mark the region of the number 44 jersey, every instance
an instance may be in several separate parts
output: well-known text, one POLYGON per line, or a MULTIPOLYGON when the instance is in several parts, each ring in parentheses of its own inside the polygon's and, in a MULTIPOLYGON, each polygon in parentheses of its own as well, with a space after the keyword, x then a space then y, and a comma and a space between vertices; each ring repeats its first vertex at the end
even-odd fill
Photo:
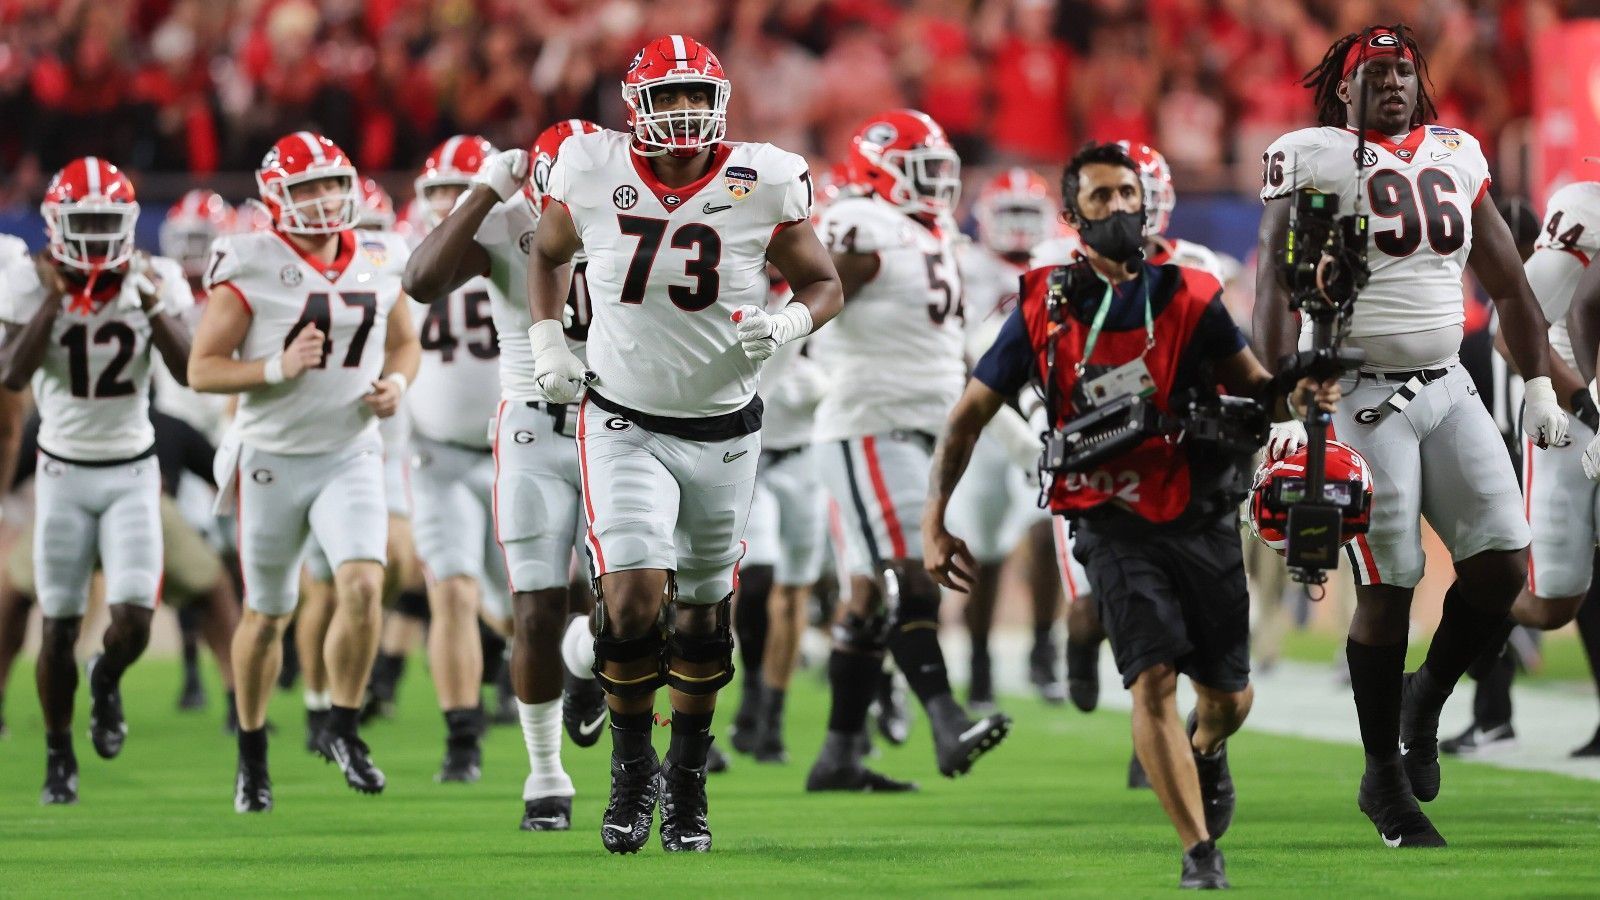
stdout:
POLYGON ((348 231, 337 234, 337 255, 330 265, 308 258, 274 230, 222 236, 215 241, 206 276, 207 287, 228 286, 240 296, 253 320, 237 355, 243 360, 264 360, 282 351, 305 326, 314 323, 325 335, 323 364, 285 382, 241 393, 234 427, 244 444, 268 452, 293 455, 324 453, 348 446, 352 440, 378 427, 376 417, 362 401, 383 369, 388 318, 401 293, 401 277, 409 252, 402 236, 388 232, 348 231))
POLYGON ((1342 215, 1355 211, 1358 190, 1364 191, 1360 211, 1369 216, 1368 262, 1372 277, 1355 305, 1350 337, 1358 338, 1420 332, 1461 324, 1464 320, 1462 276, 1472 247, 1472 210, 1486 198, 1490 182, 1487 164, 1476 139, 1457 128, 1431 125, 1415 128, 1398 141, 1369 131, 1357 187, 1357 132, 1346 128, 1321 127, 1298 130, 1277 139, 1263 156, 1263 201, 1289 196, 1302 187, 1339 194, 1342 215))
POLYGON ((965 375, 961 277, 957 267, 954 223, 923 224, 876 195, 837 200, 826 209, 818 230, 833 254, 876 254, 879 264, 877 273, 847 298, 843 311, 811 339, 810 349, 827 381, 816 415, 817 441, 834 441, 904 430, 942 434, 946 417, 963 389, 965 375))

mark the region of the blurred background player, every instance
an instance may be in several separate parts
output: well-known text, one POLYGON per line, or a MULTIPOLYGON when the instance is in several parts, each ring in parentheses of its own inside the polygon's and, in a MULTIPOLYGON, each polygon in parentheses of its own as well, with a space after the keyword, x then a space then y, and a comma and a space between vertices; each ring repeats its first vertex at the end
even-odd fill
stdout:
POLYGON ((0 263, 0 319, 6 327, 0 378, 8 390, 19 391, 31 382, 41 419, 33 562, 44 628, 36 675, 46 731, 47 759, 43 803, 76 803, 78 777, 70 730, 78 676, 73 653, 97 559, 103 565, 111 623, 104 637, 104 649, 85 665, 92 702, 88 731, 97 754, 108 760, 121 753, 127 732, 119 685, 123 673, 145 650, 160 589, 162 566, 159 470, 153 458, 155 439, 148 410, 153 349, 181 383, 189 351, 189 333, 178 316, 193 301, 176 262, 134 251, 134 229, 139 209, 131 182, 115 166, 95 156, 72 161, 53 177, 41 208, 49 234, 48 251, 36 258, 14 252, 0 263))
POLYGON ((281 635, 298 602, 300 558, 308 537, 313 536, 334 569, 336 606, 323 652, 328 665, 332 707, 318 746, 339 764, 350 787, 369 794, 382 791, 386 781, 357 732, 357 719, 378 639, 388 522, 377 420, 396 414, 421 354, 409 315, 389 316, 403 295, 399 283, 407 248, 397 235, 354 232, 361 204, 356 171, 336 144, 308 131, 281 138, 264 157, 257 175, 258 187, 276 222, 272 231, 230 235, 217 242, 206 278, 211 292, 190 362, 191 385, 198 391, 241 394, 237 416, 218 455, 219 510, 238 514, 246 609, 233 643, 241 728, 234 806, 238 812, 266 812, 273 802, 267 763, 266 702, 279 668, 281 635))
POLYGON ((810 343, 827 381, 817 410, 815 435, 826 488, 841 511, 848 548, 851 590, 836 619, 829 673, 832 702, 827 737, 807 780, 807 790, 912 790, 915 786, 867 770, 862 759, 865 719, 885 650, 891 653, 931 720, 938 770, 947 777, 959 775, 1005 738, 1011 719, 997 712, 974 720, 953 696, 938 638, 940 591, 921 566, 919 533, 930 455, 965 373, 961 309, 962 284, 954 249, 957 233, 952 217, 960 187, 960 162, 939 125, 920 111, 890 110, 871 117, 859 127, 850 152, 851 180, 870 192, 831 203, 819 223, 847 298, 838 320, 810 343))

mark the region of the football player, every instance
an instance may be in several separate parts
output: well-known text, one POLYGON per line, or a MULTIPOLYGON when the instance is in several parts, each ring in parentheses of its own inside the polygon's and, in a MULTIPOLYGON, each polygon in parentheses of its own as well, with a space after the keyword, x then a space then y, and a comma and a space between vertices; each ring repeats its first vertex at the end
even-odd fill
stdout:
POLYGON ((356 171, 340 148, 321 135, 298 131, 274 143, 257 170, 257 186, 275 221, 273 230, 228 236, 217 241, 206 277, 210 293, 190 364, 190 381, 197 391, 241 394, 237 414, 218 454, 219 511, 237 512, 246 609, 233 643, 240 722, 235 809, 243 813, 269 810, 273 801, 267 762, 266 703, 280 664, 280 637, 298 602, 300 559, 308 537, 314 537, 334 571, 335 607, 324 648, 332 701, 326 727, 317 737, 319 749, 338 763, 349 786, 364 793, 380 793, 387 782, 358 733, 357 718, 379 635, 388 521, 378 420, 395 415, 418 366, 419 348, 409 315, 389 315, 402 296, 400 277, 407 248, 396 234, 354 231, 361 203, 356 171))
POLYGON ((862 761, 864 722, 883 656, 889 651, 930 718, 939 772, 951 778, 962 773, 1006 736, 1011 719, 997 712, 974 721, 952 695, 938 638, 940 590, 921 565, 919 530, 932 450, 948 413, 962 389, 965 372, 960 273, 955 256, 956 229, 952 217, 960 188, 959 161, 939 124, 915 110, 891 110, 871 117, 856 131, 850 157, 852 180, 868 189, 863 195, 836 200, 824 214, 820 225, 841 278, 847 302, 837 324, 814 339, 811 349, 828 380, 815 417, 824 484, 840 509, 846 541, 851 590, 838 615, 828 673, 833 697, 827 737, 807 780, 807 790, 911 790, 916 786, 867 770, 862 761))
POLYGON ((48 250, 36 258, 13 252, 0 263, 0 319, 6 327, 0 378, 12 392, 31 384, 41 418, 33 556, 43 627, 36 676, 46 732, 47 762, 42 801, 50 805, 77 801, 78 771, 70 730, 77 675, 73 653, 97 560, 103 566, 110 619, 102 650, 85 666, 92 700, 89 735, 97 754, 108 760, 122 752, 127 732, 119 686, 123 673, 144 651, 160 589, 163 560, 160 513, 160 474, 154 458, 154 431, 148 413, 152 349, 157 349, 179 383, 184 382, 190 339, 181 312, 193 302, 178 264, 163 257, 150 257, 135 251, 134 234, 139 208, 132 183, 117 167, 95 156, 72 160, 51 179, 41 209, 48 233, 48 250))
MULTIPOLYGON (((552 403, 537 389, 527 335, 530 319, 526 301, 528 256, 558 150, 570 136, 598 131, 598 125, 569 119, 548 128, 537 139, 532 155, 519 149, 489 154, 478 164, 465 195, 456 203, 445 194, 424 197, 443 219, 417 247, 406 276, 414 295, 423 300, 450 296, 481 276, 496 342, 500 401, 489 413, 492 418, 492 494, 487 498, 512 593, 513 633, 511 674, 531 770, 524 784, 523 830, 568 830, 574 787, 560 760, 563 675, 559 645, 571 611, 582 611, 583 595, 568 590, 572 557, 582 529, 579 466, 575 442, 578 409, 568 402, 552 403)), ((582 747, 597 742, 607 712, 594 681, 572 680, 568 731, 582 747)), ((590 322, 582 260, 575 260, 561 339, 581 353, 590 322)), ((483 327, 482 308, 465 308, 463 326, 483 327)))
POLYGON ((1416 43, 1403 26, 1369 28, 1340 38, 1303 81, 1315 94, 1320 126, 1287 133, 1263 153, 1265 211, 1258 254, 1256 332, 1270 366, 1295 347, 1296 327, 1273 262, 1285 241, 1297 190, 1307 188, 1338 194, 1344 214, 1360 207, 1371 222, 1366 258, 1371 274, 1350 319, 1348 345, 1365 351, 1365 360, 1334 420, 1337 437, 1367 458, 1376 478, 1371 530, 1345 547, 1357 582, 1357 606, 1346 648, 1366 759, 1358 804, 1390 847, 1444 846, 1444 839, 1417 805, 1439 793, 1437 717, 1452 688, 1480 651, 1505 639, 1508 613, 1526 578, 1530 535, 1513 469, 1493 421, 1458 361, 1464 318, 1461 278, 1467 265, 1495 302, 1511 357, 1526 381, 1522 427, 1536 447, 1557 446, 1566 439, 1568 424, 1549 375, 1547 329, 1506 223, 1486 197, 1491 178, 1477 140, 1457 128, 1428 124, 1436 112, 1426 89, 1426 64, 1416 43), (1410 603, 1424 566, 1419 519, 1423 513, 1450 550, 1458 579, 1445 595, 1442 618, 1423 664, 1410 676, 1404 673, 1410 603))
POLYGON ((568 139, 548 178, 549 198, 530 253, 529 296, 534 322, 528 333, 537 385, 552 403, 571 402, 586 384, 577 433, 589 551, 597 586, 594 619, 598 679, 607 692, 613 741, 611 793, 600 834, 608 851, 631 854, 647 843, 659 793, 662 847, 669 852, 710 851, 705 779, 716 693, 733 678, 730 608, 759 459, 762 402, 755 390, 758 371, 779 346, 804 336, 833 317, 842 302, 837 275, 809 223, 812 187, 805 161, 772 145, 725 141, 730 84, 713 52, 691 37, 674 34, 653 41, 637 53, 622 82, 628 131, 602 130, 568 139), (587 363, 572 353, 559 321, 568 291, 561 271, 581 246, 588 257, 588 286, 592 304, 587 363), (651 743, 653 698, 662 685, 670 687, 672 742, 661 764, 651 743), (764 311, 769 260, 795 291, 777 315, 764 311))

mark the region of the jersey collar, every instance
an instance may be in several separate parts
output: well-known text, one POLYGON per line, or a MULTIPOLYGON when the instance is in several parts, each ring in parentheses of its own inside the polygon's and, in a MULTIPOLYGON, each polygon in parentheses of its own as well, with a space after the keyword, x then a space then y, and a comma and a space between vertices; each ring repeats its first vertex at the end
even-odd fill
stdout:
POLYGON ((726 142, 721 142, 713 149, 710 163, 705 174, 688 185, 676 188, 668 187, 659 180, 646 159, 635 153, 628 154, 641 181, 654 193, 658 200, 670 213, 681 207, 710 182, 722 168, 731 153, 732 147, 726 142))
POLYGON ((336 282, 342 275, 353 258, 356 242, 353 229, 338 232, 337 253, 331 264, 326 264, 321 260, 309 255, 280 231, 275 228, 271 231, 279 238, 288 249, 331 283, 336 282))
MULTIPOLYGON (((1384 148, 1405 164, 1415 161, 1418 148, 1428 132, 1424 126, 1418 126, 1410 131, 1402 141, 1397 142, 1377 131, 1369 129, 1366 133, 1366 140, 1371 144, 1384 148)), ((1346 131, 1354 135, 1358 133, 1356 129, 1345 127, 1346 131)))

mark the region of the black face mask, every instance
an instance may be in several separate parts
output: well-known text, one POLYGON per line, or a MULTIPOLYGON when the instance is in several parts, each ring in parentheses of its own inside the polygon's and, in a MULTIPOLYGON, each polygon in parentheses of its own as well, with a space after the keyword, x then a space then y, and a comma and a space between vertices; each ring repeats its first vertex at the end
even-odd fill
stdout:
POLYGON ((1119 263, 1130 263, 1142 257, 1144 214, 1142 210, 1137 212, 1118 211, 1100 219, 1083 221, 1079 228, 1079 235, 1084 244, 1101 256, 1119 263))

